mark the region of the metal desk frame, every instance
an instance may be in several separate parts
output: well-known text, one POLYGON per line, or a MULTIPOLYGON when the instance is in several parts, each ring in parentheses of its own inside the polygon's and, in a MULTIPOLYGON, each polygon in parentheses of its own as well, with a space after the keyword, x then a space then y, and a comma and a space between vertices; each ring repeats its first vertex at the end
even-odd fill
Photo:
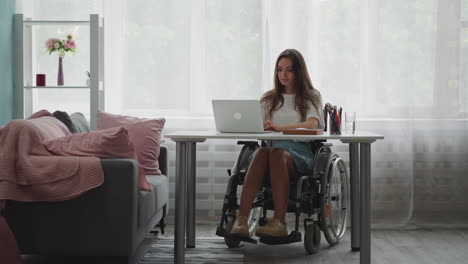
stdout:
POLYGON ((174 251, 174 263, 185 263, 185 247, 195 248, 195 224, 196 174, 196 142, 203 142, 207 139, 243 139, 266 140, 338 140, 349 145, 350 164, 351 228, 351 250, 356 251, 360 250, 360 264, 370 264, 371 249, 370 244, 370 228, 371 224, 370 207, 371 160, 371 144, 379 139, 383 139, 383 136, 367 132, 357 131, 353 134, 333 135, 326 134, 320 135, 284 135, 280 133, 253 134, 249 133, 219 133, 212 131, 177 131, 163 136, 176 142, 176 179, 175 202, 175 228, 174 251))

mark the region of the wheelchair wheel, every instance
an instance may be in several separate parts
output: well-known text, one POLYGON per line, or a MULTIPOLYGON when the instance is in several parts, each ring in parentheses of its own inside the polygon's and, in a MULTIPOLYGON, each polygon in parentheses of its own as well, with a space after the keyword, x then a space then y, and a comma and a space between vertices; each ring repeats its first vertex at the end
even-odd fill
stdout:
POLYGON ((335 245, 343 236, 346 230, 349 199, 349 190, 347 170, 345 163, 337 154, 334 153, 330 156, 327 168, 321 179, 322 189, 321 187, 322 196, 320 213, 321 227, 327 241, 330 245, 335 245))
POLYGON ((263 209, 262 207, 254 207, 256 208, 252 208, 249 214, 248 221, 248 227, 250 236, 254 236, 253 235, 257 226, 262 215, 263 209))
POLYGON ((310 223, 306 224, 305 229, 304 242, 304 246, 306 251, 309 255, 317 253, 319 251, 321 240, 321 234, 319 225, 314 221, 311 222, 313 223, 310 223))
MULTIPOLYGON (((235 209, 234 211, 230 211, 228 215, 227 216, 227 220, 225 224, 224 223, 224 228, 227 234, 230 234, 231 231, 233 226, 236 219, 235 215, 236 215, 235 209)), ((239 247, 241 241, 227 237, 224 237, 225 244, 229 247, 227 248, 235 248, 239 247)))

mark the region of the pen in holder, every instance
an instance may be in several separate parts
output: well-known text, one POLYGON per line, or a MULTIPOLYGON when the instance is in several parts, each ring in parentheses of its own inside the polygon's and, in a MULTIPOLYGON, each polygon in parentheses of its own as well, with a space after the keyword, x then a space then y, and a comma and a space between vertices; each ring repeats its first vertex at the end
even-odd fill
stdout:
POLYGON ((328 127, 329 126, 331 136, 332 135, 341 135, 341 118, 342 110, 341 106, 340 108, 329 103, 325 103, 324 115, 325 127, 324 131, 327 131, 328 127), (327 126, 327 121, 329 121, 329 125, 328 124, 327 126))
POLYGON ((324 107, 323 111, 324 121, 324 132, 326 132, 328 127, 328 113, 326 109, 324 107))

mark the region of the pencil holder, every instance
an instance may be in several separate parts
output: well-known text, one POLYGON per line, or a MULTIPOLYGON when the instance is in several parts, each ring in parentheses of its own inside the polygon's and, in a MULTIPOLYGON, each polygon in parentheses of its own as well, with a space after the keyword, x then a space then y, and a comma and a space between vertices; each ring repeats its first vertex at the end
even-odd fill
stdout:
POLYGON ((324 116, 325 126, 324 131, 328 131, 326 130, 329 129, 331 135, 341 135, 341 116, 342 110, 341 106, 340 108, 329 103, 325 104, 324 112, 324 116))
POLYGON ((330 118, 330 134, 335 135, 341 135, 341 127, 338 119, 330 118))

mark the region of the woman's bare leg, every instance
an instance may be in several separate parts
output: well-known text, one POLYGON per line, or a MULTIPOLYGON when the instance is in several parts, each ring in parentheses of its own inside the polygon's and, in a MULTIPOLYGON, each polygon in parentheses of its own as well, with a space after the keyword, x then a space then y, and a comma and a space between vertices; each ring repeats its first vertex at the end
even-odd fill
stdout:
POLYGON ((244 181, 240 204, 240 208, 239 215, 244 216, 248 216, 253 202, 260 188, 266 173, 268 172, 269 160, 269 150, 265 148, 260 148, 255 155, 249 167, 244 181))
POLYGON ((295 167, 294 162, 290 154, 287 150, 279 148, 271 149, 269 160, 269 167, 273 199, 275 208, 274 217, 282 222, 285 222, 285 217, 287 210, 290 186, 289 177, 295 174, 295 167))

